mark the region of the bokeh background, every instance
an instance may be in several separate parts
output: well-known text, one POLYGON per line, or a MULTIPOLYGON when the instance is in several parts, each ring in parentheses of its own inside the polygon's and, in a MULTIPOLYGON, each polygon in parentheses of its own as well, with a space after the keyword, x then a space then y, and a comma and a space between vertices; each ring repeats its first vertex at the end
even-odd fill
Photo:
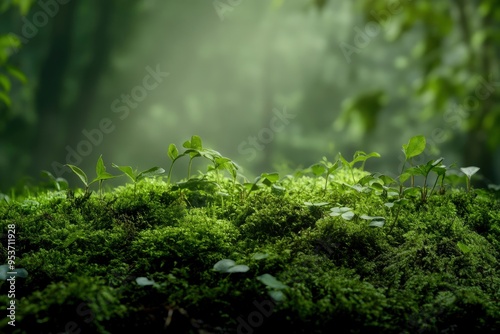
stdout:
MULTIPOLYGON (((309 166, 326 156, 332 161, 338 151, 348 158, 357 150, 380 152, 382 159, 370 159, 366 168, 396 176, 401 167, 401 145, 414 135, 422 134, 427 137, 428 149, 422 159, 445 157, 445 164, 456 163, 458 167, 478 165, 485 184, 500 184, 499 162, 500 122, 500 9, 493 0, 456 1, 406 0, 279 0, 257 1, 246 0, 186 1, 162 0, 0 0, 0 192, 39 182, 41 169, 66 178, 72 187, 80 185, 64 164, 76 164, 93 177, 96 160, 102 154, 109 171, 115 173, 110 164, 129 165, 142 170, 156 165, 167 169, 170 164, 166 152, 170 142, 179 146, 193 134, 201 136, 205 146, 215 149, 239 163, 247 177, 270 171, 290 172, 309 166)), ((174 177, 186 177, 184 168, 176 167, 174 177)))

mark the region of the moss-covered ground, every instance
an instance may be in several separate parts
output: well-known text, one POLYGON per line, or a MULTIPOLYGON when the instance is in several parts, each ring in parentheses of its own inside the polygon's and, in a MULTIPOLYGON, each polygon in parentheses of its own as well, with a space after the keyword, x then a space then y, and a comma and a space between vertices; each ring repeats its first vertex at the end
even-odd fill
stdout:
MULTIPOLYGON (((243 196, 229 179, 206 176, 219 183, 201 182, 190 188, 176 189, 162 177, 143 180, 136 185, 128 184, 102 193, 48 191, 32 196, 27 200, 4 202, 0 206, 0 219, 3 235, 1 257, 7 258, 7 229, 15 225, 16 267, 27 269, 29 276, 15 280, 16 315, 15 328, 8 324, 10 318, 2 317, 0 331, 16 333, 246 333, 500 333, 500 205, 492 193, 449 189, 443 193, 435 192, 424 200, 419 196, 412 196, 392 207, 387 193, 357 189, 341 184, 343 175, 340 171, 324 192, 324 178, 301 176, 282 178, 279 187, 263 187, 243 196), (227 273, 214 270, 214 265, 225 258, 249 267, 248 271, 227 273), (384 226, 373 226, 361 215, 377 216, 384 226), (354 215, 336 215, 330 209, 348 207, 354 215)), ((9 281, 1 281, 0 305, 9 306, 9 281)))

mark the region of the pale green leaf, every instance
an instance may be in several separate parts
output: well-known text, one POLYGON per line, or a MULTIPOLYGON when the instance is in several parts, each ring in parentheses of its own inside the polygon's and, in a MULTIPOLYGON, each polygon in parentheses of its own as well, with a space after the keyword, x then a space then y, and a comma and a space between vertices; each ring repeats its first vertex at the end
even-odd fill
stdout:
POLYGON ((273 276, 269 274, 264 274, 256 278, 267 286, 273 289, 279 289, 277 290, 289 288, 289 287, 278 280, 273 276))
POLYGON ((461 171, 469 178, 470 178, 476 173, 480 170, 480 168, 473 166, 468 167, 460 168, 461 171))
POLYGON ((420 135, 412 137, 409 141, 408 144, 403 145, 403 151, 405 155, 407 160, 413 157, 417 156, 423 152, 424 152, 426 145, 426 141, 425 136, 421 135, 420 135))

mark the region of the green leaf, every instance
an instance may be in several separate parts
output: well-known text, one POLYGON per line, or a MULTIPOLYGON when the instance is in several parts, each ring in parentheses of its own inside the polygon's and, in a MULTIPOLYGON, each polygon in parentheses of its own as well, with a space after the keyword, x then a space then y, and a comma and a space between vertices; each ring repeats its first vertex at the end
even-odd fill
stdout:
POLYGON ((0 100, 4 102, 7 107, 10 107, 11 105, 11 100, 9 96, 3 92, 0 91, 0 100))
POLYGON ((361 215, 360 218, 366 220, 372 221, 373 220, 381 220, 385 221, 385 218, 380 216, 375 216, 361 215))
POLYGON ((375 216, 361 215, 360 218, 366 220, 370 221, 369 226, 374 227, 383 227, 385 223, 385 218, 380 216, 375 216))
POLYGON ((347 220, 352 220, 355 215, 354 212, 350 211, 344 213, 340 216, 344 219, 347 220))
POLYGON ((245 265, 236 265, 234 261, 229 259, 224 259, 219 261, 214 265, 213 269, 216 271, 226 273, 241 273, 249 271, 249 267, 245 265))
POLYGON ((349 167, 347 168, 351 169, 351 165, 341 154, 340 152, 339 155, 338 155, 341 162, 344 167, 349 167))
POLYGON ((356 162, 361 162, 365 161, 370 158, 375 157, 379 158, 381 157, 379 153, 375 152, 369 153, 371 154, 366 154, 365 152, 361 151, 356 151, 353 157, 353 161, 351 161, 350 166, 353 167, 356 162))
POLYGON ((22 15, 25 16, 27 15, 29 10, 31 6, 32 1, 30 0, 17 0, 16 2, 20 9, 22 15))
POLYGON ((164 169, 156 166, 154 167, 153 167, 138 174, 137 179, 138 181, 145 178, 157 176, 162 174, 166 171, 164 169))
POLYGON ((323 174, 326 170, 326 168, 321 164, 315 164, 310 167, 312 172, 315 176, 319 176, 323 174))
POLYGON ((269 292, 268 290, 268 295, 276 302, 281 302, 285 300, 286 298, 283 292, 279 290, 270 290, 269 292))
POLYGON ((44 170, 42 170, 41 173, 41 175, 46 177, 51 180, 51 181, 56 182, 56 178, 53 175, 53 174, 48 171, 44 170))
POLYGON ((21 83, 26 84, 27 80, 26 76, 18 69, 15 67, 11 65, 7 65, 9 66, 6 66, 6 69, 9 74, 19 80, 21 83))
POLYGON ((412 174, 406 170, 406 171, 399 176, 400 183, 402 184, 407 180, 409 179, 412 174))
POLYGON ((347 212, 353 211, 351 210, 353 209, 346 207, 333 207, 335 208, 331 208, 331 212, 330 215, 333 216, 339 216, 347 212))
POLYGON ((406 196, 419 196, 421 193, 421 189, 417 187, 410 187, 403 190, 403 194, 406 196))
POLYGON ((279 174, 277 173, 262 173, 261 176, 262 183, 266 185, 266 186, 270 186, 279 180, 279 174))
POLYGON ((422 135, 412 137, 409 141, 408 144, 403 145, 403 151, 407 160, 420 154, 425 150, 426 144, 426 140, 424 136, 422 135))
POLYGON ((288 288, 288 286, 279 281, 273 276, 269 274, 264 274, 262 275, 257 277, 257 279, 263 283, 268 287, 273 289, 277 289, 279 290, 288 288))
POLYGON ((476 173, 480 170, 480 168, 473 166, 468 167, 460 168, 460 169, 469 179, 476 173))
POLYGON ((376 178, 371 175, 366 175, 358 181, 359 185, 364 186, 374 180, 376 180, 376 178))
POLYGON ((264 259, 270 256, 268 255, 270 254, 264 253, 255 253, 252 257, 253 259, 258 260, 264 259))
POLYGON ((0 266, 0 280, 6 280, 8 277, 13 276, 18 277, 25 278, 28 276, 28 272, 23 268, 16 268, 15 271, 16 273, 12 275, 12 274, 7 275, 9 274, 6 273, 11 271, 8 264, 5 264, 0 266))
POLYGON ((4 89, 7 92, 9 92, 11 88, 11 83, 8 77, 4 75, 0 74, 0 84, 4 89))
POLYGON ((153 285, 155 284, 154 280, 149 280, 148 278, 144 277, 137 277, 136 279, 136 283, 141 286, 146 286, 153 285))
POLYGON ((168 152, 167 153, 170 159, 173 161, 177 158, 178 158, 179 154, 178 150, 175 144, 170 144, 168 148, 168 152))
POLYGON ((457 247, 465 254, 470 252, 471 251, 470 247, 469 247, 463 243, 459 241, 458 243, 457 241, 457 247))
POLYGON ((66 248, 75 241, 80 238, 80 234, 78 233, 74 233, 69 236, 68 237, 65 241, 62 246, 64 248, 66 248))
POLYGON ((329 203, 327 202, 305 202, 303 203, 307 206, 312 206, 319 207, 329 205, 329 203))
POLYGON ((102 155, 99 156, 96 166, 96 174, 98 177, 103 174, 106 173, 106 167, 105 167, 103 162, 102 155))
POLYGON ((82 181, 87 188, 88 186, 88 179, 86 174, 78 167, 73 165, 67 164, 66 166, 70 167, 70 168, 82 181))
POLYGON ((248 266, 244 265, 236 265, 227 269, 226 273, 242 273, 247 272, 250 268, 248 266))
POLYGON ((327 166, 328 168, 328 173, 331 174, 336 171, 336 170, 340 168, 338 159, 334 164, 329 163, 327 166))
POLYGON ((380 179, 385 183, 383 184, 387 186, 393 183, 396 183, 396 180, 389 176, 385 175, 380 175, 379 178, 380 179))
POLYGON ((286 191, 286 188, 279 186, 278 186, 275 184, 273 184, 271 188, 272 188, 272 193, 279 195, 283 195, 286 191))
POLYGON ((368 187, 359 185, 360 184, 356 184, 352 186, 351 186, 347 184, 344 185, 346 186, 357 191, 358 192, 363 193, 367 193, 371 191, 372 190, 368 187))
POLYGON ((216 271, 217 271, 225 273, 229 270, 228 269, 234 266, 235 266, 235 262, 233 260, 229 259, 224 259, 219 261, 214 265, 213 269, 216 271))
POLYGON ((104 172, 98 176, 89 183, 89 185, 90 185, 98 181, 101 181, 114 178, 118 176, 114 175, 113 175, 107 172, 104 172))
POLYGON ((383 227, 385 223, 385 220, 373 220, 375 221, 371 221, 369 224, 370 227, 383 227))
POLYGON ((198 150, 202 150, 202 141, 200 137, 196 135, 193 135, 191 138, 191 148, 198 150))
POLYGON ((131 166, 119 166, 113 163, 112 166, 113 167, 118 169, 124 173, 126 175, 135 183, 136 181, 136 176, 134 171, 131 166))

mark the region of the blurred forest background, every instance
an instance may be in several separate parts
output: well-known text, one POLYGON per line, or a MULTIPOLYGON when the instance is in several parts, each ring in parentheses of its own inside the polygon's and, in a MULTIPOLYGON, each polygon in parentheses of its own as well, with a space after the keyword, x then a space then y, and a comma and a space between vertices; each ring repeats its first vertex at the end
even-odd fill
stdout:
MULTIPOLYGON (((485 183, 500 184, 500 9, 493 0, 455 1, 407 0, 279 0, 257 1, 245 0, 187 1, 159 0, 0 0, 0 192, 39 181, 40 170, 45 170, 69 180, 71 186, 80 185, 64 164, 76 164, 93 177, 96 160, 102 154, 109 171, 117 174, 110 164, 131 165, 141 170, 157 165, 167 169, 170 164, 166 151, 170 142, 180 145, 194 133, 202 137, 205 146, 215 149, 241 165, 247 178, 261 172, 281 171, 288 172, 316 163, 325 155, 332 161, 338 151, 349 158, 357 150, 380 152, 383 158, 370 160, 367 169, 396 175, 401 167, 401 145, 414 135, 424 134, 428 141, 427 160, 444 156, 446 164, 480 167, 485 183)), ((186 177, 179 166, 176 177, 186 177)))

